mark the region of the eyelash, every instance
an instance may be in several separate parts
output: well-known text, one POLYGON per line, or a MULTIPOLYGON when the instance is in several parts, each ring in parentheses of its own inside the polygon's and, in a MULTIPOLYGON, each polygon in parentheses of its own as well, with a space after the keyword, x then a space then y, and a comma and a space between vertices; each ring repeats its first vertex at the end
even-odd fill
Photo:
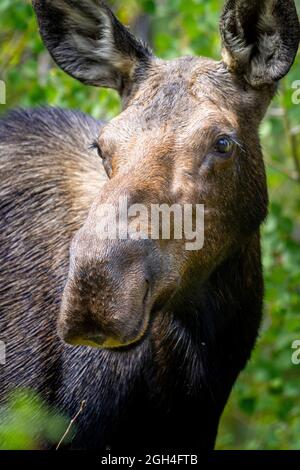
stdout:
POLYGON ((240 150, 241 151, 244 153, 246 152, 245 148, 242 143, 238 140, 236 136, 229 135, 229 137, 240 150))

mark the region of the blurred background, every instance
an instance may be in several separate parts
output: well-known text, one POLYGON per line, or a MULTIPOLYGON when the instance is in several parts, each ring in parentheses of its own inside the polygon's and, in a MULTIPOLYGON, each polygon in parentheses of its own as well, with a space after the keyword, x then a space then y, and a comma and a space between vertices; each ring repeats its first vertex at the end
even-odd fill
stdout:
MULTIPOLYGON (((292 363, 292 343, 300 338, 300 81, 297 90, 295 81, 300 80, 300 50, 296 62, 289 76, 284 80, 261 128, 261 135, 267 169, 271 203, 269 217, 263 228, 264 261, 266 288, 264 321, 256 349, 245 371, 241 374, 232 394, 221 422, 217 444, 217 449, 300 449, 300 366, 292 363)), ((42 45, 29 0, 1 0, 0 9, 1 26, 0 33, 0 80, 5 80, 7 87, 6 105, 0 105, 0 114, 14 107, 30 107, 48 104, 54 106, 79 109, 98 118, 110 119, 120 111, 119 98, 115 92, 83 86, 60 71, 53 63, 42 45)), ((108 4, 113 7, 119 18, 143 39, 150 43, 156 55, 166 59, 184 55, 202 55, 219 59, 221 47, 218 30, 218 22, 223 0, 109 0, 108 4)), ((36 441, 36 431, 27 425, 33 409, 46 440, 56 442, 68 424, 65 416, 54 420, 52 411, 38 398, 18 390, 5 408, 0 409, 0 448, 24 448, 41 447, 42 443, 36 441)), ((300 13, 300 0, 295 1, 300 13)))

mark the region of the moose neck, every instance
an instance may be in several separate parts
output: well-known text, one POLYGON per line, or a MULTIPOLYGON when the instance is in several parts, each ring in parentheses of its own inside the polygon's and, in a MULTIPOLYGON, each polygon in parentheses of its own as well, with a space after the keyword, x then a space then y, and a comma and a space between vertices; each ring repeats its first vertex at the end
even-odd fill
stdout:
POLYGON ((175 366, 177 379, 181 373, 189 377, 189 384, 196 390, 209 381, 211 388, 214 381, 216 386, 229 368, 234 376, 245 364, 249 357, 249 352, 253 347, 261 319, 261 311, 263 292, 263 285, 260 252, 260 243, 259 236, 257 232, 250 240, 215 270, 207 280, 201 283, 193 282, 188 292, 181 293, 175 304, 175 308, 167 313, 160 313, 154 321, 153 329, 154 349, 159 362, 160 357, 168 360, 175 366))

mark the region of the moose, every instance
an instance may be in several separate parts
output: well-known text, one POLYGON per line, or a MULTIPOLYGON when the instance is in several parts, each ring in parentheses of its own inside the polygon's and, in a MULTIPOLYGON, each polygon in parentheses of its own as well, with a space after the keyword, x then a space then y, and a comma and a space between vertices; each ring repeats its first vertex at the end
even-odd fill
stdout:
POLYGON ((107 450, 194 450, 204 454, 214 448, 220 418, 234 383, 249 359, 257 338, 262 316, 264 288, 261 259, 260 228, 268 213, 268 197, 265 169, 258 131, 261 122, 282 78, 287 74, 293 63, 299 46, 300 29, 294 0, 226 0, 220 23, 223 52, 221 61, 189 56, 173 60, 160 60, 122 24, 102 0, 32 0, 41 36, 54 61, 67 73, 84 84, 118 90, 122 103, 122 112, 108 123, 96 120, 79 112, 48 107, 12 111, 0 119, 0 224, 1 228, 0 309, 1 340, 5 342, 7 351, 6 365, 1 365, 1 401, 5 402, 9 392, 20 387, 33 389, 58 411, 72 418, 84 400, 86 404, 76 422, 76 432, 67 448, 107 450), (183 239, 105 239, 99 236, 99 209, 104 203, 116 207, 122 195, 132 204, 201 204, 205 207, 204 242, 202 249, 187 251, 183 239))

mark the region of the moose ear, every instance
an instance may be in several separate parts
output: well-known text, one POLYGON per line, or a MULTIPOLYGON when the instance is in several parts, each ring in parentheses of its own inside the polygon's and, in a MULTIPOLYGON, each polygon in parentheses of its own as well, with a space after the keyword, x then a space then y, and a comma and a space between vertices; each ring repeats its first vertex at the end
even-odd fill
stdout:
POLYGON ((149 49, 135 38, 117 19, 108 7, 100 0, 33 0, 33 4, 39 23, 41 36, 51 55, 58 65, 68 74, 84 83, 91 85, 116 89, 121 94, 123 90, 130 82, 136 70, 140 67, 146 66, 151 59, 151 53, 149 49))
POLYGON ((286 75, 293 63, 298 50, 300 35, 299 21, 295 5, 293 0, 227 0, 224 9, 221 20, 220 27, 223 44, 223 59, 230 70, 243 76, 251 86, 256 87, 273 84, 286 75))

